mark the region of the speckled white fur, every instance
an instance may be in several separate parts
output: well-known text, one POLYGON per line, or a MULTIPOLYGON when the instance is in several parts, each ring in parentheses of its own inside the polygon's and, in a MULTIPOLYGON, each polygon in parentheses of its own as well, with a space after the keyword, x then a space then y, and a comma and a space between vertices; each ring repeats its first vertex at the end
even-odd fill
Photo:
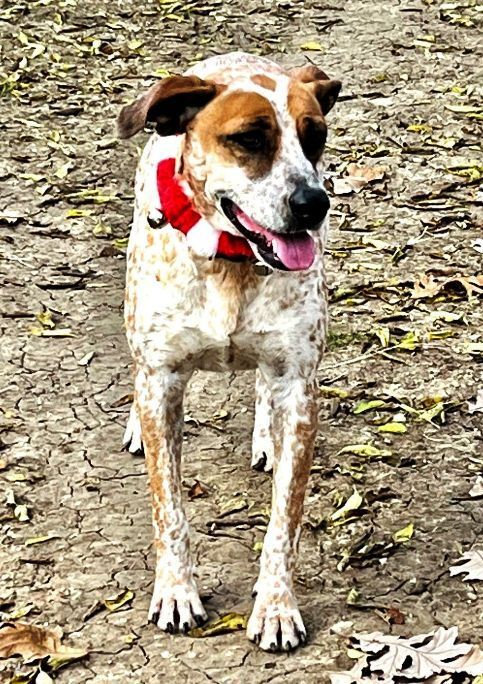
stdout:
MULTIPOLYGON (((162 629, 173 630, 177 611, 180 627, 188 628, 205 615, 195 585, 185 516, 182 509, 180 470, 183 391, 190 375, 196 368, 221 371, 257 368, 257 400, 252 461, 257 464, 265 453, 265 469, 274 468, 272 515, 264 542, 254 608, 248 624, 248 636, 265 649, 290 650, 305 641, 305 630, 293 591, 293 574, 301 521, 303 498, 311 463, 317 417, 315 376, 324 343, 327 320, 327 307, 323 268, 323 252, 327 223, 314 235, 317 254, 313 265, 307 272, 274 272, 267 277, 257 276, 250 264, 198 258, 183 235, 169 226, 157 231, 150 228, 146 220, 157 192, 151 181, 160 154, 166 157, 165 141, 154 134, 145 148, 137 173, 135 214, 128 253, 125 317, 128 340, 136 367, 135 400, 125 437, 132 435, 132 448, 138 447, 142 431, 151 484, 157 560, 155 583, 150 615, 162 629)), ((278 82, 276 91, 262 90, 274 105, 282 132, 282 149, 269 175, 252 182, 241 168, 227 165, 205 153, 193 130, 193 150, 189 163, 209 171, 204 193, 212 199, 226 193, 258 222, 281 230, 287 219, 286 197, 302 179, 316 188, 321 181, 304 155, 286 105, 288 78, 278 66, 267 60, 238 53, 202 62, 190 71, 202 77, 225 78, 232 88, 262 89, 246 79, 252 73, 267 73, 278 82)), ((209 221, 217 230, 237 231, 221 212, 209 221)), ((183 135, 170 144, 183 146, 183 135)))

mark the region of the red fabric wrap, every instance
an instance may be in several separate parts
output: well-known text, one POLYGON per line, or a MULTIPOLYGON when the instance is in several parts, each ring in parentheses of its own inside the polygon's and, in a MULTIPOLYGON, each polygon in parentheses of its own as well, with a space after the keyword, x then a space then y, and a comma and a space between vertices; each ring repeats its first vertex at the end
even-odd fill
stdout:
MULTIPOLYGON (((171 226, 186 235, 200 220, 201 216, 193 207, 190 200, 184 192, 175 177, 175 158, 170 158, 160 161, 157 168, 157 185, 160 202, 160 209, 171 226)), ((247 240, 242 237, 235 236, 223 230, 220 234, 216 256, 236 261, 251 260, 256 259, 247 240)))

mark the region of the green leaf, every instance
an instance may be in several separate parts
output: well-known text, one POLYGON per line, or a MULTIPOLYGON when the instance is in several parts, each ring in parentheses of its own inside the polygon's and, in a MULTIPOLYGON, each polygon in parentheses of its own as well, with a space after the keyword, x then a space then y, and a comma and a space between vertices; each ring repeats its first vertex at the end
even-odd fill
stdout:
POLYGON ((103 600, 104 606, 111 612, 115 612, 119 610, 124 606, 132 601, 134 597, 134 592, 128 589, 122 592, 116 596, 103 600))
POLYGON ((378 327, 373 330, 373 334, 380 340, 381 346, 385 348, 389 346, 390 342, 390 329, 387 327, 378 327))
POLYGON ((55 324, 52 319, 52 313, 47 309, 42 312, 35 314, 35 318, 39 321, 44 328, 48 328, 52 329, 55 328, 55 324))
POLYGON ((360 594, 358 590, 354 587, 353 587, 349 592, 346 599, 346 603, 349 605, 357 605, 360 599, 360 594))
POLYGON ((308 41, 300 46, 301 50, 312 51, 324 51, 325 49, 323 45, 316 41, 308 41))
POLYGON ((67 218, 71 218, 86 217, 92 215, 93 211, 88 209, 70 209, 66 212, 66 216, 67 218))
POLYGON ((69 161, 58 167, 54 173, 54 175, 58 178, 62 180, 63 179, 67 176, 72 167, 72 162, 69 161))
POLYGON ((338 454, 349 453, 359 456, 362 456, 370 458, 377 457, 388 457, 392 455, 392 451, 378 448, 372 445, 368 444, 355 444, 353 445, 348 445, 339 450, 338 454))
POLYGON ((393 541, 396 543, 404 543, 408 541, 412 538, 414 531, 414 526, 412 522, 408 524, 408 525, 394 533, 392 536, 393 541))
POLYGON ((330 522, 335 522, 340 520, 344 520, 351 512, 357 510, 361 505, 363 501, 363 497, 359 493, 354 485, 353 492, 344 504, 333 513, 330 517, 330 522))
POLYGON ((444 417, 444 402, 439 402, 435 404, 435 405, 428 409, 419 413, 417 420, 420 421, 424 421, 429 423, 433 423, 433 419, 440 415, 442 421, 444 417))
POLYGON ((378 429, 379 432, 388 433, 404 433, 408 431, 406 427, 403 423, 391 422, 379 426, 378 429))
POLYGON ((119 250, 126 249, 128 245, 129 237, 125 237, 123 238, 119 238, 112 241, 112 245, 119 250))
POLYGON ((263 541, 258 541, 254 543, 253 547, 253 551, 254 551, 257 553, 261 553, 261 552, 263 548, 263 541))
POLYGON ((409 331, 404 336, 398 344, 397 347, 398 349, 411 350, 415 350, 420 344, 420 338, 417 332, 409 331))
POLYGON ((320 385, 320 390, 323 395, 327 397, 337 397, 343 399, 347 398, 349 395, 348 391, 338 387, 327 385, 320 385))
POLYGON ((360 414, 374 409, 379 408, 385 405, 385 402, 382 400, 368 400, 370 401, 361 400, 356 406, 353 411, 354 414, 360 414))
POLYGON ((93 228, 93 234, 97 236, 97 237, 110 236, 112 233, 112 229, 110 226, 106 225, 101 222, 98 222, 93 228))
POLYGON ((245 629, 247 625, 247 616, 235 613, 230 613, 204 626, 191 629, 188 633, 189 636, 197 638, 216 636, 245 629))

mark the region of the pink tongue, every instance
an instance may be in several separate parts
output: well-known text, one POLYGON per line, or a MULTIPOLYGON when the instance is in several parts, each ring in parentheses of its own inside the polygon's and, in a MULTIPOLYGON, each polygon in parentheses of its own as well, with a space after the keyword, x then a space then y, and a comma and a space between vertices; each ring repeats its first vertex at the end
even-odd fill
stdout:
POLYGON ((311 236, 307 232, 291 236, 273 236, 273 241, 272 245, 275 253, 288 270, 304 270, 309 268, 313 263, 315 256, 315 244, 311 236))
POLYGON ((276 255, 288 270, 306 270, 312 265, 315 257, 315 244, 312 238, 307 232, 291 235, 283 235, 274 233, 264 228, 258 224, 240 209, 236 206, 236 214, 237 218, 250 232, 263 235, 272 248, 276 255))

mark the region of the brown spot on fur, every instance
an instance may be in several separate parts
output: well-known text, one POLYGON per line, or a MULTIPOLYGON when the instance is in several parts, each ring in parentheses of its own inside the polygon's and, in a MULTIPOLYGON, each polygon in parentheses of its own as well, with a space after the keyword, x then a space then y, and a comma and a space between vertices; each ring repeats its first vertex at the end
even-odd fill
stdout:
POLYGON ((264 74, 257 74, 251 77, 252 82, 259 86, 272 91, 276 91, 276 83, 273 79, 268 76, 264 74))

